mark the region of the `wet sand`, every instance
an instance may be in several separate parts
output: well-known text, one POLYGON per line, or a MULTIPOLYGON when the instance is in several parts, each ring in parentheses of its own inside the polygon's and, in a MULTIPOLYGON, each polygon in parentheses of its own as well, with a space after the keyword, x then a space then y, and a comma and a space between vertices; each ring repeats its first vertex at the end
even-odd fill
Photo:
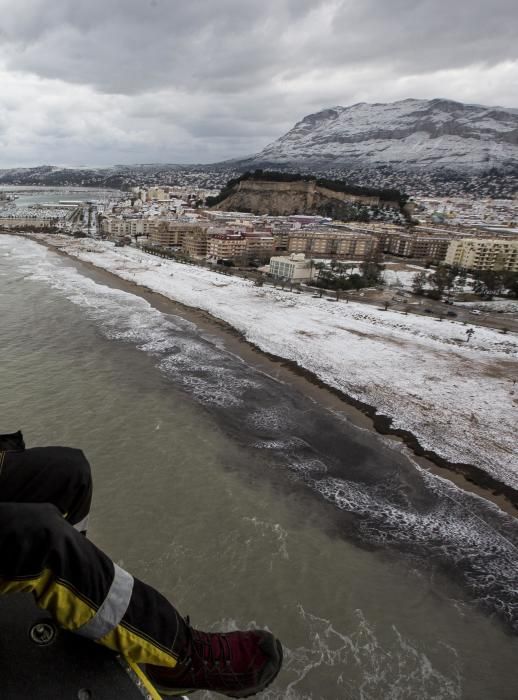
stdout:
POLYGON ((140 296, 159 311, 180 316, 208 332, 220 336, 224 341, 226 348, 249 364, 279 381, 294 385, 301 392, 323 407, 343 415, 353 424, 361 428, 375 431, 396 442, 401 443, 401 449, 410 451, 413 460, 422 468, 450 481, 463 490, 480 496, 496 504, 506 513, 518 518, 518 491, 501 482, 474 465, 450 462, 434 452, 422 448, 417 437, 408 431, 392 428, 392 418, 376 413, 375 408, 327 385, 312 373, 289 360, 264 352, 248 341, 232 326, 200 309, 182 304, 140 285, 122 279, 112 273, 85 261, 81 261, 37 238, 26 237, 69 259, 78 270, 104 285, 140 296))

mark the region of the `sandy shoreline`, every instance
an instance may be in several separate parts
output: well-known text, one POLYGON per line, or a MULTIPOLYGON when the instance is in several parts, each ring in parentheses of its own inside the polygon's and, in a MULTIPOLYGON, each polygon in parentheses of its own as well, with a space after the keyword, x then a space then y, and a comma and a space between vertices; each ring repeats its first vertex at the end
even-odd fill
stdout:
POLYGON ((490 500, 506 512, 518 517, 518 490, 498 480, 480 468, 470 464, 450 461, 433 451, 422 447, 417 437, 409 431, 394 427, 392 418, 378 413, 376 407, 363 402, 327 384, 314 374, 291 360, 266 352, 245 338, 243 334, 225 321, 210 314, 204 310, 181 303, 139 284, 123 279, 112 272, 87 261, 79 259, 37 237, 26 236, 37 243, 68 258, 80 269, 87 270, 89 276, 110 287, 124 290, 142 297, 160 311, 180 315, 201 327, 223 337, 227 348, 266 373, 280 380, 295 384, 300 391, 328 409, 341 412, 353 423, 365 429, 370 429, 404 443, 413 454, 413 458, 421 467, 453 482, 460 488, 490 500))

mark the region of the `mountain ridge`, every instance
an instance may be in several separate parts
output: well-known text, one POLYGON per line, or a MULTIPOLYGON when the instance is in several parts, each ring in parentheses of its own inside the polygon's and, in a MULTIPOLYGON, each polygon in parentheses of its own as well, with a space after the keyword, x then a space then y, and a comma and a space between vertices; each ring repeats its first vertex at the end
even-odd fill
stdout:
POLYGON ((187 184, 213 190, 222 188, 229 179, 248 170, 265 169, 309 174, 385 188, 396 188, 428 195, 449 196, 453 194, 502 198, 515 196, 518 191, 518 108, 469 104, 438 98, 427 100, 409 98, 393 103, 356 103, 347 107, 333 106, 305 116, 290 130, 258 153, 211 164, 194 164, 156 163, 91 167, 41 166, 29 168, 0 169, 0 185, 74 186, 128 188, 140 184, 187 184))
POLYGON ((258 165, 262 163, 275 164, 304 163, 310 165, 348 165, 366 167, 389 166, 395 169, 411 167, 417 169, 428 167, 458 171, 483 171, 491 168, 506 169, 518 167, 518 109, 464 103, 438 98, 427 100, 409 98, 391 103, 358 103, 346 107, 338 106, 327 108, 305 116, 290 130, 244 163, 258 165))

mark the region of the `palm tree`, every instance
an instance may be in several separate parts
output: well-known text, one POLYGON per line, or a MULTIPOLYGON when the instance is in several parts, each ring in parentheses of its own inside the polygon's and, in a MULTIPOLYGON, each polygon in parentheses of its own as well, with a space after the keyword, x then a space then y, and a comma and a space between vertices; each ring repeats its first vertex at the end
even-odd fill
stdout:
POLYGON ((313 277, 313 270, 315 262, 313 258, 311 258, 309 259, 310 267, 310 282, 312 281, 313 277))
POLYGON ((317 279, 320 279, 322 275, 322 271, 326 269, 326 264, 323 262, 319 262, 315 264, 315 267, 318 271, 317 279))

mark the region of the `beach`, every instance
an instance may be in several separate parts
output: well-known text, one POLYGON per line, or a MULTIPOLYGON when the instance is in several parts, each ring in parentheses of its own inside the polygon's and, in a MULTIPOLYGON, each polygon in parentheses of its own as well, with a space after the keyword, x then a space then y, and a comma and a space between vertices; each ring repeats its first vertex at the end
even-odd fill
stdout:
POLYGON ((518 462, 515 445, 515 429, 518 410, 518 393, 514 383, 518 373, 518 339, 514 333, 505 334, 479 327, 470 341, 466 342, 465 327, 461 323, 414 316, 353 303, 336 303, 267 287, 256 287, 249 281, 155 257, 133 248, 115 248, 112 243, 36 233, 32 238, 60 252, 104 270, 144 291, 152 291, 197 313, 206 314, 249 345, 315 385, 334 393, 341 403, 353 406, 369 417, 379 432, 400 436, 418 456, 429 459, 446 474, 456 472, 457 483, 471 482, 480 493, 492 493, 501 507, 514 509, 518 503, 518 462))

